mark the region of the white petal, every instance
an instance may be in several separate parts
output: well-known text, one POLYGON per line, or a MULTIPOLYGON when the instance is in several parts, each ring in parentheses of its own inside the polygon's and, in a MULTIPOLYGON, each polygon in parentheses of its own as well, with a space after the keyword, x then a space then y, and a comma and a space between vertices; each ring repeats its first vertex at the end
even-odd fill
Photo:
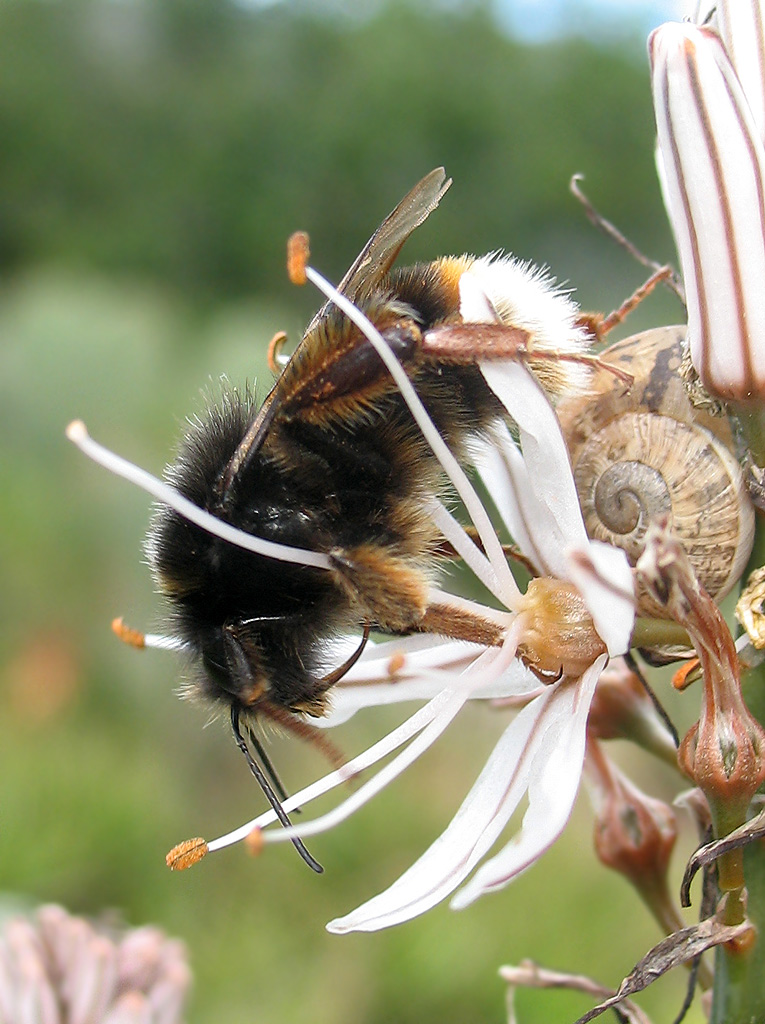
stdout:
MULTIPOLYGON (((546 763, 558 765, 559 758, 553 758, 553 751, 562 740, 566 745, 560 767, 567 777, 559 781, 564 788, 572 783, 575 794, 582 765, 586 719, 596 679, 604 663, 603 657, 583 679, 584 690, 579 697, 579 685, 565 684, 549 688, 517 714, 499 741, 476 782, 448 827, 419 860, 387 890, 343 918, 330 922, 328 930, 339 933, 356 930, 372 931, 400 923, 429 909, 447 896, 461 883, 494 843, 523 798, 532 777, 540 780, 534 785, 543 787, 552 780, 544 767, 546 763), (569 739, 572 731, 578 742, 569 739)), ((543 827, 535 831, 545 849, 557 836, 565 823, 559 826, 555 832, 543 827)), ((573 798, 572 794, 566 813, 567 818, 573 798)))
POLYGON ((532 374, 521 364, 514 362, 485 362, 480 367, 486 380, 518 426, 520 442, 526 468, 529 492, 537 501, 534 518, 526 521, 532 524, 535 546, 544 550, 548 573, 565 580, 566 566, 565 550, 571 545, 585 545, 587 538, 568 454, 555 413, 547 397, 532 374))
POLYGON ((678 247, 686 289, 692 361, 708 390, 717 397, 745 399, 765 393, 765 305, 762 301, 762 283, 765 278, 765 149, 738 81, 720 41, 714 33, 688 25, 665 24, 651 35, 652 79, 659 145, 665 174, 666 200, 678 247))
POLYGON ((536 534, 540 520, 546 513, 540 508, 529 481, 529 475, 521 454, 504 424, 498 424, 493 430, 490 440, 475 445, 474 462, 500 517, 522 554, 529 559, 542 575, 552 575, 546 559, 546 545, 537 543, 536 534))
POLYGON ((590 541, 585 549, 574 549, 569 552, 569 578, 578 588, 593 619, 597 632, 605 643, 611 657, 623 654, 629 649, 635 616, 634 584, 633 575, 625 553, 620 549, 598 541, 590 541))
POLYGON ((468 874, 496 839, 495 829, 500 809, 506 808, 498 830, 506 824, 525 791, 529 765, 524 753, 552 694, 550 689, 519 712, 503 734, 473 787, 448 827, 422 856, 389 888, 345 917, 330 922, 328 930, 339 933, 356 930, 372 931, 400 923, 429 909, 450 894, 468 874))
POLYGON ((471 880, 452 900, 451 906, 456 909, 466 906, 482 894, 502 887, 527 868, 557 839, 565 827, 573 807, 581 777, 585 747, 587 718, 598 677, 606 662, 606 656, 601 656, 583 675, 576 686, 571 685, 557 688, 545 712, 545 732, 529 754, 528 779, 528 806, 520 832, 500 853, 482 865, 471 880))
MULTIPOLYGON (((454 669, 451 674, 451 679, 447 680, 446 673, 417 674, 390 683, 370 684, 349 687, 333 691, 331 710, 326 716, 311 723, 322 728, 335 727, 346 722, 357 712, 366 708, 386 706, 412 701, 423 701, 431 699, 449 682, 453 685, 463 670, 454 669)), ((483 686, 470 688, 469 700, 492 700, 534 692, 539 686, 538 681, 520 662, 516 661, 502 675, 483 686)), ((469 667, 470 671, 478 670, 485 658, 495 655, 496 651, 482 652, 480 659, 474 659, 469 667)))

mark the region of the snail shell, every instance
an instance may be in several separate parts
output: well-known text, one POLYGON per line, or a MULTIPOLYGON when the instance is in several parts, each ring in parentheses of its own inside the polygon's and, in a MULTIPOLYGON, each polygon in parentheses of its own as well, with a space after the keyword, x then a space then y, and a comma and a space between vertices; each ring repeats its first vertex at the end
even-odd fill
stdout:
MULTIPOLYGON (((700 582, 716 600, 726 595, 742 575, 751 552, 754 533, 754 512, 738 462, 732 453, 733 440, 727 420, 695 410, 688 399, 679 374, 686 328, 671 327, 649 330, 618 343, 603 352, 601 358, 634 374, 634 385, 628 390, 616 379, 601 370, 594 378, 589 394, 565 400, 557 407, 569 450, 585 523, 591 538, 607 541, 624 550, 633 566, 642 552, 645 532, 651 521, 663 516, 685 548, 700 582)), ((640 614, 661 617, 665 613, 644 594, 639 594, 640 614)))

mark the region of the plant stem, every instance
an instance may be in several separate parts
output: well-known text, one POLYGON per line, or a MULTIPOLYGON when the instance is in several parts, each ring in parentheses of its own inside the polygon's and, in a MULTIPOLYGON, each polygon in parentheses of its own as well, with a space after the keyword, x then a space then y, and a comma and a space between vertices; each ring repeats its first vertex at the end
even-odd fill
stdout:
MULTIPOLYGON (((765 897, 765 844, 757 840, 743 849, 743 864, 747 898, 746 914, 758 930, 758 936, 752 947, 744 951, 719 947, 716 952, 714 994, 710 1024, 755 1024, 765 1020, 765 897)), ((746 674, 742 681, 743 693, 750 711, 761 723, 765 723, 765 665, 760 665, 746 674)), ((762 517, 758 515, 755 543, 747 573, 765 564, 765 527, 762 517)))

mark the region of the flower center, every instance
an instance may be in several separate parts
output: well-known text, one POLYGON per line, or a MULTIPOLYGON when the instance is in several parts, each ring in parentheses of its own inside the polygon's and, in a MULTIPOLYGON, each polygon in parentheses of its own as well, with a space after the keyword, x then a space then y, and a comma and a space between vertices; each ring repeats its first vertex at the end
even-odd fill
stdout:
POLYGON ((601 654, 606 653, 606 646, 597 632, 580 592, 571 584, 547 577, 539 577, 531 581, 522 600, 521 609, 524 624, 523 635, 518 647, 518 655, 530 669, 549 681, 564 677, 579 677, 601 654))

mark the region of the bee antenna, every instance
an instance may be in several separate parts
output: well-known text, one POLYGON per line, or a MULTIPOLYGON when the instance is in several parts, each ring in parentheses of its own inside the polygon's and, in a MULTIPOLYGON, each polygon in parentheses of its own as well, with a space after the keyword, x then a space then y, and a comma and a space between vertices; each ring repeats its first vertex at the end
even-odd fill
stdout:
POLYGON ((247 732, 250 742, 254 748, 256 754, 281 802, 287 801, 288 796, 287 792, 275 768, 262 743, 251 725, 247 723, 247 732))
MULTIPOLYGON (((249 749, 240 729, 240 709, 232 705, 231 712, 231 724, 234 737, 247 762, 250 769, 268 800, 280 823, 285 827, 291 827, 291 822, 269 780, 261 767, 253 757, 249 749)), ((323 873, 323 867, 314 859, 300 839, 296 837, 291 840, 301 857, 310 868, 318 873, 323 873)), ((261 746, 257 743, 256 748, 261 746)))

